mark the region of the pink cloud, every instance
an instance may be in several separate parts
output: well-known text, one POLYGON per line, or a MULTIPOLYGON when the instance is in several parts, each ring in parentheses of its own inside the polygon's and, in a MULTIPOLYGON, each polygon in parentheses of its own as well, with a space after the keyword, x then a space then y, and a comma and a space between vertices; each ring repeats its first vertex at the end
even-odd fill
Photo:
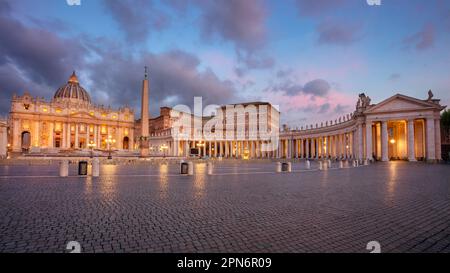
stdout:
POLYGON ((354 97, 339 91, 332 89, 326 96, 320 97, 309 94, 300 93, 294 96, 286 95, 283 91, 274 92, 270 91, 263 94, 264 99, 269 101, 278 106, 282 114, 282 122, 285 122, 292 126, 302 126, 334 120, 353 111, 354 105, 357 101, 354 97))

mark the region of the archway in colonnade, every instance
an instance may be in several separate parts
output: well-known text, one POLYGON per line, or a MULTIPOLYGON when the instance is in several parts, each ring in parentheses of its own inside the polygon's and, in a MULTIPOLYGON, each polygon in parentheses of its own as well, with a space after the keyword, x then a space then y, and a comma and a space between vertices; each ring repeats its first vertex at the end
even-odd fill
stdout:
POLYGON ((129 140, 128 136, 127 136, 123 138, 123 148, 124 150, 128 150, 129 148, 129 140))
MULTIPOLYGON (((426 157, 426 130, 425 132, 426 125, 424 119, 416 119, 414 120, 393 120, 387 122, 387 137, 386 141, 388 156, 388 160, 424 160, 426 157), (410 136, 410 129, 412 133, 410 136)), ((372 129, 372 147, 373 157, 377 160, 382 160, 382 129, 381 122, 374 122, 372 129)))

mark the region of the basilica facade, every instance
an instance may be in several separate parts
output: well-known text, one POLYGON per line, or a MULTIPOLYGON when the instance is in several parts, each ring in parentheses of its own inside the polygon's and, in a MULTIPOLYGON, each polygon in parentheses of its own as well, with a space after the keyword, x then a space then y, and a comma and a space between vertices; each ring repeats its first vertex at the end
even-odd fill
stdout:
POLYGON ((112 150, 117 151, 132 151, 134 144, 134 113, 133 109, 126 107, 115 109, 94 104, 91 100, 89 93, 81 86, 74 71, 67 83, 57 89, 52 99, 48 101, 43 98, 33 97, 27 92, 20 96, 13 95, 8 121, 8 147, 11 153, 50 154, 68 153, 73 154, 82 154, 87 152, 112 150))

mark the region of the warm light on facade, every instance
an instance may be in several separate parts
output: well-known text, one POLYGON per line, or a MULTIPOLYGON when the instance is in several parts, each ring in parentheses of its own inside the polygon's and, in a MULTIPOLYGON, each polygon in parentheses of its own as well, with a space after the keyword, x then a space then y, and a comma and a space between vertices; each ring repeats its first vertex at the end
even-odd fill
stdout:
POLYGON ((61 123, 57 122, 55 125, 55 132, 61 132, 62 128, 62 127, 61 123))
POLYGON ((390 142, 391 144, 395 144, 396 143, 395 139, 391 139, 390 142))
POLYGON ((164 144, 160 146, 160 151, 164 151, 168 149, 168 146, 165 144, 164 144))
POLYGON ((92 149, 96 147, 96 143, 95 145, 94 141, 91 140, 88 144, 87 143, 88 148, 92 149))
POLYGON ((48 108, 45 107, 41 110, 43 110, 43 112, 48 112, 48 108))
POLYGON ((198 147, 202 147, 205 146, 205 143, 201 142, 196 144, 198 147))

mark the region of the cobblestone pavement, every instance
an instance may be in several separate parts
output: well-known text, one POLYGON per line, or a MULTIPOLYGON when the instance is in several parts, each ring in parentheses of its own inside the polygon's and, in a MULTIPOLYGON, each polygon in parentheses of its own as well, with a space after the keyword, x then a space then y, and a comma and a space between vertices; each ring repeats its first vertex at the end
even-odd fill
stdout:
POLYGON ((365 247, 369 241, 379 241, 382 252, 450 252, 450 165, 398 162, 381 163, 355 168, 317 170, 317 162, 310 171, 305 170, 303 162, 294 164, 292 173, 274 174, 275 163, 262 162, 250 163, 237 161, 216 163, 213 175, 207 176, 205 163, 195 164, 195 176, 180 176, 176 165, 166 164, 147 166, 102 166, 100 178, 77 177, 75 166, 71 167, 69 178, 59 178, 57 165, 29 166, 0 166, 0 252, 65 252, 68 241, 79 241, 83 252, 368 252, 365 247))

